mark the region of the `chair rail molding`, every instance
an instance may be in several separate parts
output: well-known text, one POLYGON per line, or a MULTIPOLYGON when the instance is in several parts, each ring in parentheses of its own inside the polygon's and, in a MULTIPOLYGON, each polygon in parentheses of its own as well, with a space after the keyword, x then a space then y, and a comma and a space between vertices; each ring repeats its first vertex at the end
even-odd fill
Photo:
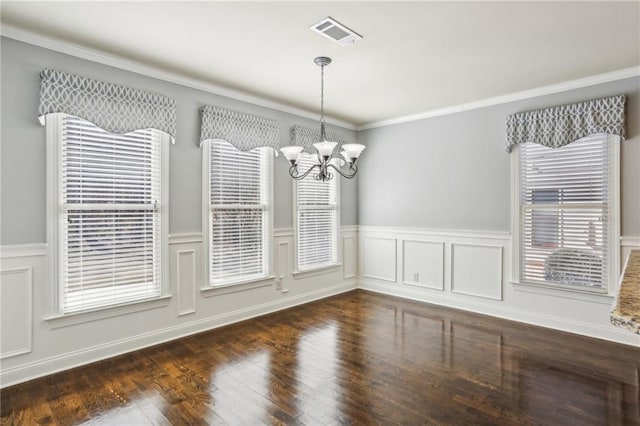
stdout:
POLYGON ((640 247, 640 236, 623 236, 620 238, 620 242, 621 246, 626 247, 640 247))
POLYGON ((21 258, 35 256, 47 256, 47 243, 33 243, 31 244, 4 245, 0 246, 0 259, 17 258, 21 258))
POLYGON ((203 242, 203 234, 200 232, 195 232, 191 233, 181 233, 169 234, 169 244, 182 244, 195 243, 199 243, 203 242))
POLYGON ((465 229, 459 230, 455 229, 433 228, 409 227, 371 226, 373 225, 358 225, 358 232, 362 234, 373 233, 377 235, 385 233, 395 235, 401 234, 405 236, 446 237, 468 238, 479 239, 498 239, 507 240, 511 238, 511 233, 507 231, 475 230, 469 230, 465 229))

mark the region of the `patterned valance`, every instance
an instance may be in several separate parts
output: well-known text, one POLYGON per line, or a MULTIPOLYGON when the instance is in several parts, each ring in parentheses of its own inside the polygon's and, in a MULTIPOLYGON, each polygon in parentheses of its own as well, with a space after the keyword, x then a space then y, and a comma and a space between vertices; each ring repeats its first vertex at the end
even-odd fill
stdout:
POLYGON ((561 147, 586 136, 601 133, 617 135, 624 140, 626 132, 625 107, 626 96, 622 95, 592 100, 573 104, 514 114, 507 117, 506 151, 511 152, 513 145, 522 143, 531 142, 554 148, 561 147))
POLYGON ((249 151, 256 148, 263 147, 270 147, 277 151, 279 147, 279 125, 278 121, 266 118, 228 110, 213 106, 206 105, 201 108, 201 117, 202 121, 201 128, 200 145, 209 140, 220 139, 230 143, 237 149, 241 151, 249 151))
MULTIPOLYGON (((320 128, 314 129, 296 125, 291 127, 291 145, 298 145, 304 147, 303 151, 307 153, 314 154, 317 152, 313 145, 315 143, 320 142, 320 128)), ((329 141, 337 142, 338 146, 334 150, 334 156, 340 157, 339 153, 343 144, 348 143, 345 139, 338 135, 333 133, 327 132, 326 134, 329 141)))
POLYGON ((117 85, 74 75, 50 69, 44 69, 41 73, 40 98, 39 112, 40 120, 44 125, 44 116, 53 113, 64 113, 85 119, 109 132, 120 134, 142 129, 152 128, 165 132, 175 139, 176 129, 176 104, 174 99, 159 94, 117 85))

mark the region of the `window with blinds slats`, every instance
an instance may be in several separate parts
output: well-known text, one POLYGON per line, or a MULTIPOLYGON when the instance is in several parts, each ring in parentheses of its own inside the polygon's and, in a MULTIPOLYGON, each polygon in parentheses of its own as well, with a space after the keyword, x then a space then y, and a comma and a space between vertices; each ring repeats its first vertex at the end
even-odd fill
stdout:
MULTIPOLYGON (((337 187, 339 178, 337 176, 328 182, 324 182, 314 179, 312 173, 296 183, 297 270, 302 271, 337 264, 337 240, 338 202, 337 187)), ((312 156, 303 156, 298 163, 299 170, 306 170, 315 163, 312 156)))
POLYGON ((267 147, 245 152, 240 151, 225 141, 209 141, 209 277, 211 286, 216 286, 264 278, 268 275, 270 231, 271 227, 270 151, 267 147))
POLYGON ((605 291, 609 283, 610 245, 614 244, 610 229, 612 217, 611 188, 612 169, 611 141, 604 134, 580 140, 559 148, 550 148, 534 143, 521 144, 519 149, 520 211, 520 281, 567 287, 591 291, 605 291))
POLYGON ((80 118, 60 114, 58 118, 59 138, 59 166, 60 180, 58 189, 59 215, 59 272, 60 276, 59 307, 63 313, 84 311, 161 296, 162 290, 161 193, 161 133, 155 129, 140 130, 121 135, 111 134, 80 118))

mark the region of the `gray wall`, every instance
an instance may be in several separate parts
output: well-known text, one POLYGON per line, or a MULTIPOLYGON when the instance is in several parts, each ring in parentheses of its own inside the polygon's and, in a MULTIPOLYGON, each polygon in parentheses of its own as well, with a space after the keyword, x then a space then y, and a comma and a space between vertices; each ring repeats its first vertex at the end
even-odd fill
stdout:
MULTIPOLYGON (((504 150, 506 116, 515 112, 623 93, 628 95, 628 138, 622 145, 622 236, 640 236, 640 78, 634 78, 587 88, 412 122, 358 132, 358 139, 367 146, 360 163, 359 178, 355 181, 341 179, 342 225, 351 224, 504 231, 510 230, 510 157, 504 150)), ((277 119, 281 126, 281 145, 288 145, 289 127, 294 124, 315 127, 316 121, 223 97, 84 60, 9 39, 1 38, 1 89, 2 93, 0 162, 1 198, 0 244, 21 244, 45 242, 45 165, 45 130, 37 121, 39 74, 44 66, 168 95, 176 98, 178 116, 177 141, 170 149, 170 233, 201 232, 201 151, 198 146, 199 130, 198 106, 211 104, 277 119)), ((275 187, 275 224, 276 228, 292 226, 292 192, 285 159, 281 156, 274 161, 275 187)), ((353 131, 332 126, 331 130, 351 140, 356 139, 353 131)))
MULTIPOLYGON (((246 103, 77 58, 2 37, 1 42, 1 91, 2 95, 1 126, 1 199, 0 244, 16 244, 41 243, 46 241, 45 128, 38 123, 37 116, 39 97, 40 71, 46 67, 136 88, 160 93, 175 98, 177 103, 177 142, 170 149, 170 233, 201 232, 202 197, 201 192, 201 150, 198 145, 200 121, 198 107, 206 103, 275 119, 280 122, 281 145, 289 145, 289 127, 295 124, 311 127, 319 126, 316 121, 246 103)), ((281 154, 274 162, 274 178, 275 228, 292 227, 292 184, 286 161, 281 154)), ((341 179, 341 224, 346 225, 357 224, 357 182, 341 179)), ((330 126, 329 130, 355 142, 356 136, 354 131, 330 126)))
POLYGON ((433 228, 455 230, 485 230, 510 231, 510 155, 504 151, 506 116, 513 113, 612 95, 627 94, 628 139, 621 144, 621 232, 623 236, 640 236, 640 78, 633 78, 586 88, 458 113, 358 132, 359 142, 367 145, 360 163, 358 190, 358 224, 367 225, 433 228))

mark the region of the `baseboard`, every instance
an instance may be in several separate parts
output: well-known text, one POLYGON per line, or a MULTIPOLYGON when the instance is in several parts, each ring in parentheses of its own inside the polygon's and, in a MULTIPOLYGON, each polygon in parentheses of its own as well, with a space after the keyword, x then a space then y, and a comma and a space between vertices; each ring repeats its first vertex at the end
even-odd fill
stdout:
POLYGON ((349 280, 333 286, 295 296, 242 309, 202 319, 107 343, 22 365, 0 371, 0 389, 5 387, 102 360, 198 333, 296 306, 356 289, 356 280, 349 280))
POLYGON ((418 291, 395 284, 391 285, 366 279, 358 281, 358 288, 379 293, 403 298, 472 312, 543 327, 629 345, 640 348, 640 336, 610 327, 606 327, 559 317, 519 310, 507 307, 484 303, 480 301, 471 302, 433 292, 418 291))

